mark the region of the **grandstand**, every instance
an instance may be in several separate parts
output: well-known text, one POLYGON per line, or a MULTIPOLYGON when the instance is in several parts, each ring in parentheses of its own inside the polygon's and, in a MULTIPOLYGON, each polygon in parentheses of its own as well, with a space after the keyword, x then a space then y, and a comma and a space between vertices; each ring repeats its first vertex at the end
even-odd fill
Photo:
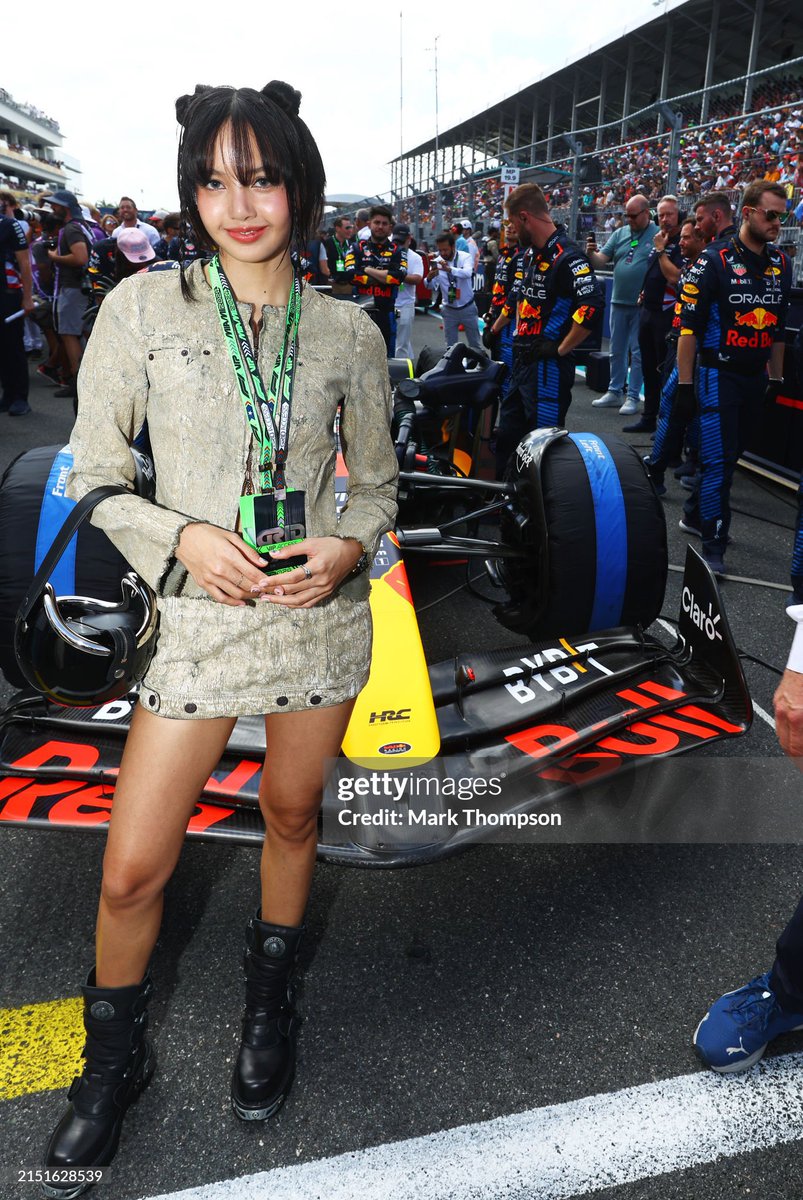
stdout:
POLYGON ((728 190, 736 203, 749 180, 768 176, 787 187, 791 216, 780 237, 795 253, 798 280, 803 273, 803 235, 792 213, 803 189, 803 7, 784 0, 730 0, 688 0, 677 6, 395 158, 392 164, 392 201, 401 218, 408 221, 419 239, 430 237, 443 222, 464 216, 481 225, 501 218, 503 207, 502 167, 518 169, 520 181, 535 180, 546 189, 555 213, 574 232, 615 219, 632 193, 642 191, 654 201, 671 189, 689 201, 709 190, 728 190))

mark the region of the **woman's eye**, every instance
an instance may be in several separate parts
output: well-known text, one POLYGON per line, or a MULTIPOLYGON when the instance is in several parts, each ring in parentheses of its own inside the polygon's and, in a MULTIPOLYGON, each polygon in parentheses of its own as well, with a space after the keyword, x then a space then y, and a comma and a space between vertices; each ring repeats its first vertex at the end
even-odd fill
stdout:
POLYGON ((220 180, 213 179, 207 181, 203 186, 204 190, 208 190, 211 191, 216 190, 220 190, 224 187, 220 180))
POLYGON ((266 177, 259 177, 253 181, 252 187, 262 189, 267 189, 275 185, 266 177))

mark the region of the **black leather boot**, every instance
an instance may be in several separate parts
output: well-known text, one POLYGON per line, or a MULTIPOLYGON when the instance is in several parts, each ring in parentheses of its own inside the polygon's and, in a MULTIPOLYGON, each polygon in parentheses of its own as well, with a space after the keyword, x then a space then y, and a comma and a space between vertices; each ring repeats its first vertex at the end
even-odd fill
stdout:
MULTIPOLYGON (((85 1061, 82 1074, 74 1079, 68 1093, 69 1105, 51 1138, 45 1156, 44 1166, 52 1170, 104 1166, 110 1164, 116 1153, 125 1113, 150 1080, 155 1068, 155 1055, 152 1043, 147 1037, 147 1004, 153 988, 149 975, 138 985, 111 989, 94 987, 94 969, 83 989, 86 1041, 83 1051, 85 1061)), ((69 1200, 80 1195, 90 1187, 91 1183, 57 1185, 48 1183, 42 1186, 46 1196, 69 1200)))
POLYGON ((294 968, 304 928, 268 924, 254 917, 247 924, 244 963, 246 987, 246 1001, 242 1039, 233 1075, 231 1095, 234 1112, 244 1121, 263 1120, 273 1115, 280 1107, 290 1090, 295 1067, 296 1021, 291 983, 294 968))

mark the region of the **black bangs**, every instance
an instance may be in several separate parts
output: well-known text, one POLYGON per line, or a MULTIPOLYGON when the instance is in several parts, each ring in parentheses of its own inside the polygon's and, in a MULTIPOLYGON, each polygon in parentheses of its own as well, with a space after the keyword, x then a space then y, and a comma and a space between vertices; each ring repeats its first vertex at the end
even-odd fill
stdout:
POLYGON ((241 184, 247 186, 262 174, 273 184, 281 183, 285 186, 292 225, 291 242, 301 252, 316 230, 323 208, 325 173, 317 146, 305 123, 297 116, 290 114, 267 95, 250 88, 215 87, 204 89, 193 98, 184 115, 178 154, 178 189, 183 219, 191 225, 198 245, 211 253, 215 248, 202 224, 197 206, 197 189, 210 181, 216 145, 224 126, 230 128, 229 146, 235 160, 227 165, 241 184))
POLYGON ((219 111, 207 114, 220 119, 195 122, 188 132, 194 145, 187 147, 187 182, 196 188, 208 182, 211 176, 216 145, 226 125, 230 130, 230 147, 234 155, 234 162, 228 164, 242 186, 249 186, 257 176, 264 173, 272 184, 283 183, 288 191, 292 192, 292 137, 288 138, 287 117, 266 111, 271 108, 260 94, 245 88, 237 92, 220 88, 227 93, 222 104, 213 106, 219 111), (253 160, 253 141, 261 157, 261 162, 253 160))

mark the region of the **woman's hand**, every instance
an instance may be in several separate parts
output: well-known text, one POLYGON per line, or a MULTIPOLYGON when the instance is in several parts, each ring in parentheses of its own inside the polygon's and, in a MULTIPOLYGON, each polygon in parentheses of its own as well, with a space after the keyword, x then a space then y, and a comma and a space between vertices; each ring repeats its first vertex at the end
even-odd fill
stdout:
POLYGON ((363 553, 361 542, 351 538, 324 537, 306 539, 285 549, 272 552, 271 559, 277 561, 303 554, 307 556, 307 564, 282 575, 262 576, 254 590, 259 599, 292 608, 307 608, 312 607, 331 594, 352 571, 363 553))
POLYGON ((210 524, 194 523, 186 525, 181 533, 176 551, 176 557, 189 572, 197 584, 215 601, 232 606, 243 606, 253 598, 252 588, 265 580, 263 569, 264 559, 235 533, 210 524))

